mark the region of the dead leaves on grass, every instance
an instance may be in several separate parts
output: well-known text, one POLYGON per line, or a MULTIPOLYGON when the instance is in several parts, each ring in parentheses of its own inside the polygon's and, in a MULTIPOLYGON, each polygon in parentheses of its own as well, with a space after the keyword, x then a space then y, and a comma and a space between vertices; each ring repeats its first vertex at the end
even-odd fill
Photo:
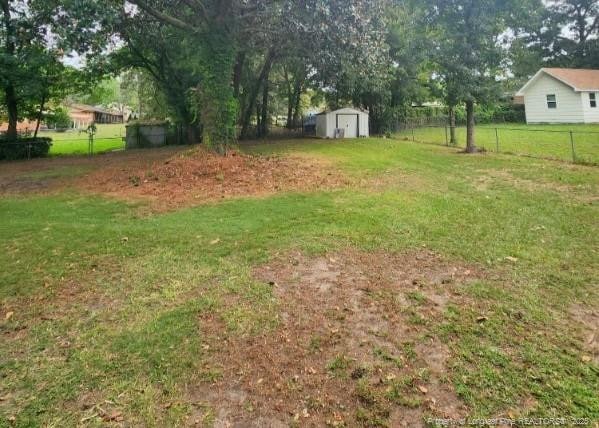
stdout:
POLYGON ((81 184, 87 190, 125 199, 145 199, 151 201, 153 208, 159 210, 166 210, 234 197, 253 196, 264 196, 285 191, 309 191, 327 189, 349 184, 348 179, 325 163, 314 159, 287 156, 279 157, 253 156, 232 152, 225 156, 219 156, 201 148, 192 148, 169 158, 154 162, 149 165, 145 162, 131 162, 125 165, 116 164, 97 170, 85 178, 81 184))
POLYGON ((237 197, 260 197, 288 191, 311 191, 335 188, 350 184, 350 179, 324 160, 302 156, 256 156, 233 152, 223 157, 199 147, 185 149, 168 147, 160 149, 128 151, 93 157, 80 157, 41 159, 34 162, 7 164, 0 174, 0 194, 52 193, 68 188, 115 197, 123 200, 148 202, 152 211, 164 211, 237 197), (30 173, 41 170, 53 171, 61 168, 82 168, 79 173, 58 178, 32 177, 30 173))
MULTIPOLYGON (((344 426, 382 424, 390 426, 420 426, 425 415, 458 417, 466 415, 466 409, 445 379, 449 349, 429 332, 451 298, 451 285, 473 280, 481 275, 477 269, 445 262, 431 252, 393 256, 386 254, 367 254, 349 250, 332 256, 312 259, 297 253, 256 269, 255 277, 267 284, 271 284, 280 306, 278 329, 254 336, 231 335, 217 317, 202 319, 202 330, 219 339, 206 339, 210 362, 223 374, 217 381, 189 388, 190 401, 202 402, 199 409, 211 408, 217 425, 245 425, 257 420, 269 426, 286 426, 293 422, 308 426, 344 426)), ((189 421, 202 419, 199 414, 193 414, 189 421)))

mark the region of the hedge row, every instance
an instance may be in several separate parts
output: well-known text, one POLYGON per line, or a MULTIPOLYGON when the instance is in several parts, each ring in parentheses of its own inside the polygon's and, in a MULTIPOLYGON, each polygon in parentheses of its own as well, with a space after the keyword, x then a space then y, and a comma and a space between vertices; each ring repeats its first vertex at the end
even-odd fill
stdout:
POLYGON ((20 138, 16 140, 12 140, 0 139, 0 160, 13 160, 35 158, 47 156, 52 145, 52 140, 49 138, 20 138))

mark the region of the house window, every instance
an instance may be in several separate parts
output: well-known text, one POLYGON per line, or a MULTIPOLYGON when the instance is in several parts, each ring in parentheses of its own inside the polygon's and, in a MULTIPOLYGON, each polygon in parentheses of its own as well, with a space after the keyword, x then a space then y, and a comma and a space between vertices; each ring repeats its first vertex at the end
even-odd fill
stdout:
POLYGON ((557 101, 555 93, 550 95, 547 95, 547 105, 549 109, 556 109, 557 107, 557 101))
POLYGON ((597 100, 596 93, 591 93, 589 94, 590 100, 590 107, 592 108, 596 108, 597 106, 597 100))

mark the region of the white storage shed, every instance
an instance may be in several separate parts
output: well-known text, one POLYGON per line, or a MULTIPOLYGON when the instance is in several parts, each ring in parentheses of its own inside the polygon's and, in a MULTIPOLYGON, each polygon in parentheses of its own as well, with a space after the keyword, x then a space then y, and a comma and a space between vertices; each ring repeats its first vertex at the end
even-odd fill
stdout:
POLYGON ((316 119, 316 136, 320 138, 357 138, 369 136, 369 112, 351 108, 344 108, 335 111, 319 113, 316 119))

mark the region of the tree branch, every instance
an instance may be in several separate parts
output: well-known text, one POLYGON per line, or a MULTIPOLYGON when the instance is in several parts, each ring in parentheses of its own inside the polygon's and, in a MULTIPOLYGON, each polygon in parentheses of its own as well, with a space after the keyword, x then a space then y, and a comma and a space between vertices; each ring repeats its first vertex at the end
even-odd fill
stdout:
POLYGON ((200 29, 186 22, 174 17, 156 10, 148 5, 142 0, 127 0, 131 3, 137 6, 141 9, 149 14, 156 19, 160 21, 184 30, 189 31, 196 33, 200 31, 200 29))

